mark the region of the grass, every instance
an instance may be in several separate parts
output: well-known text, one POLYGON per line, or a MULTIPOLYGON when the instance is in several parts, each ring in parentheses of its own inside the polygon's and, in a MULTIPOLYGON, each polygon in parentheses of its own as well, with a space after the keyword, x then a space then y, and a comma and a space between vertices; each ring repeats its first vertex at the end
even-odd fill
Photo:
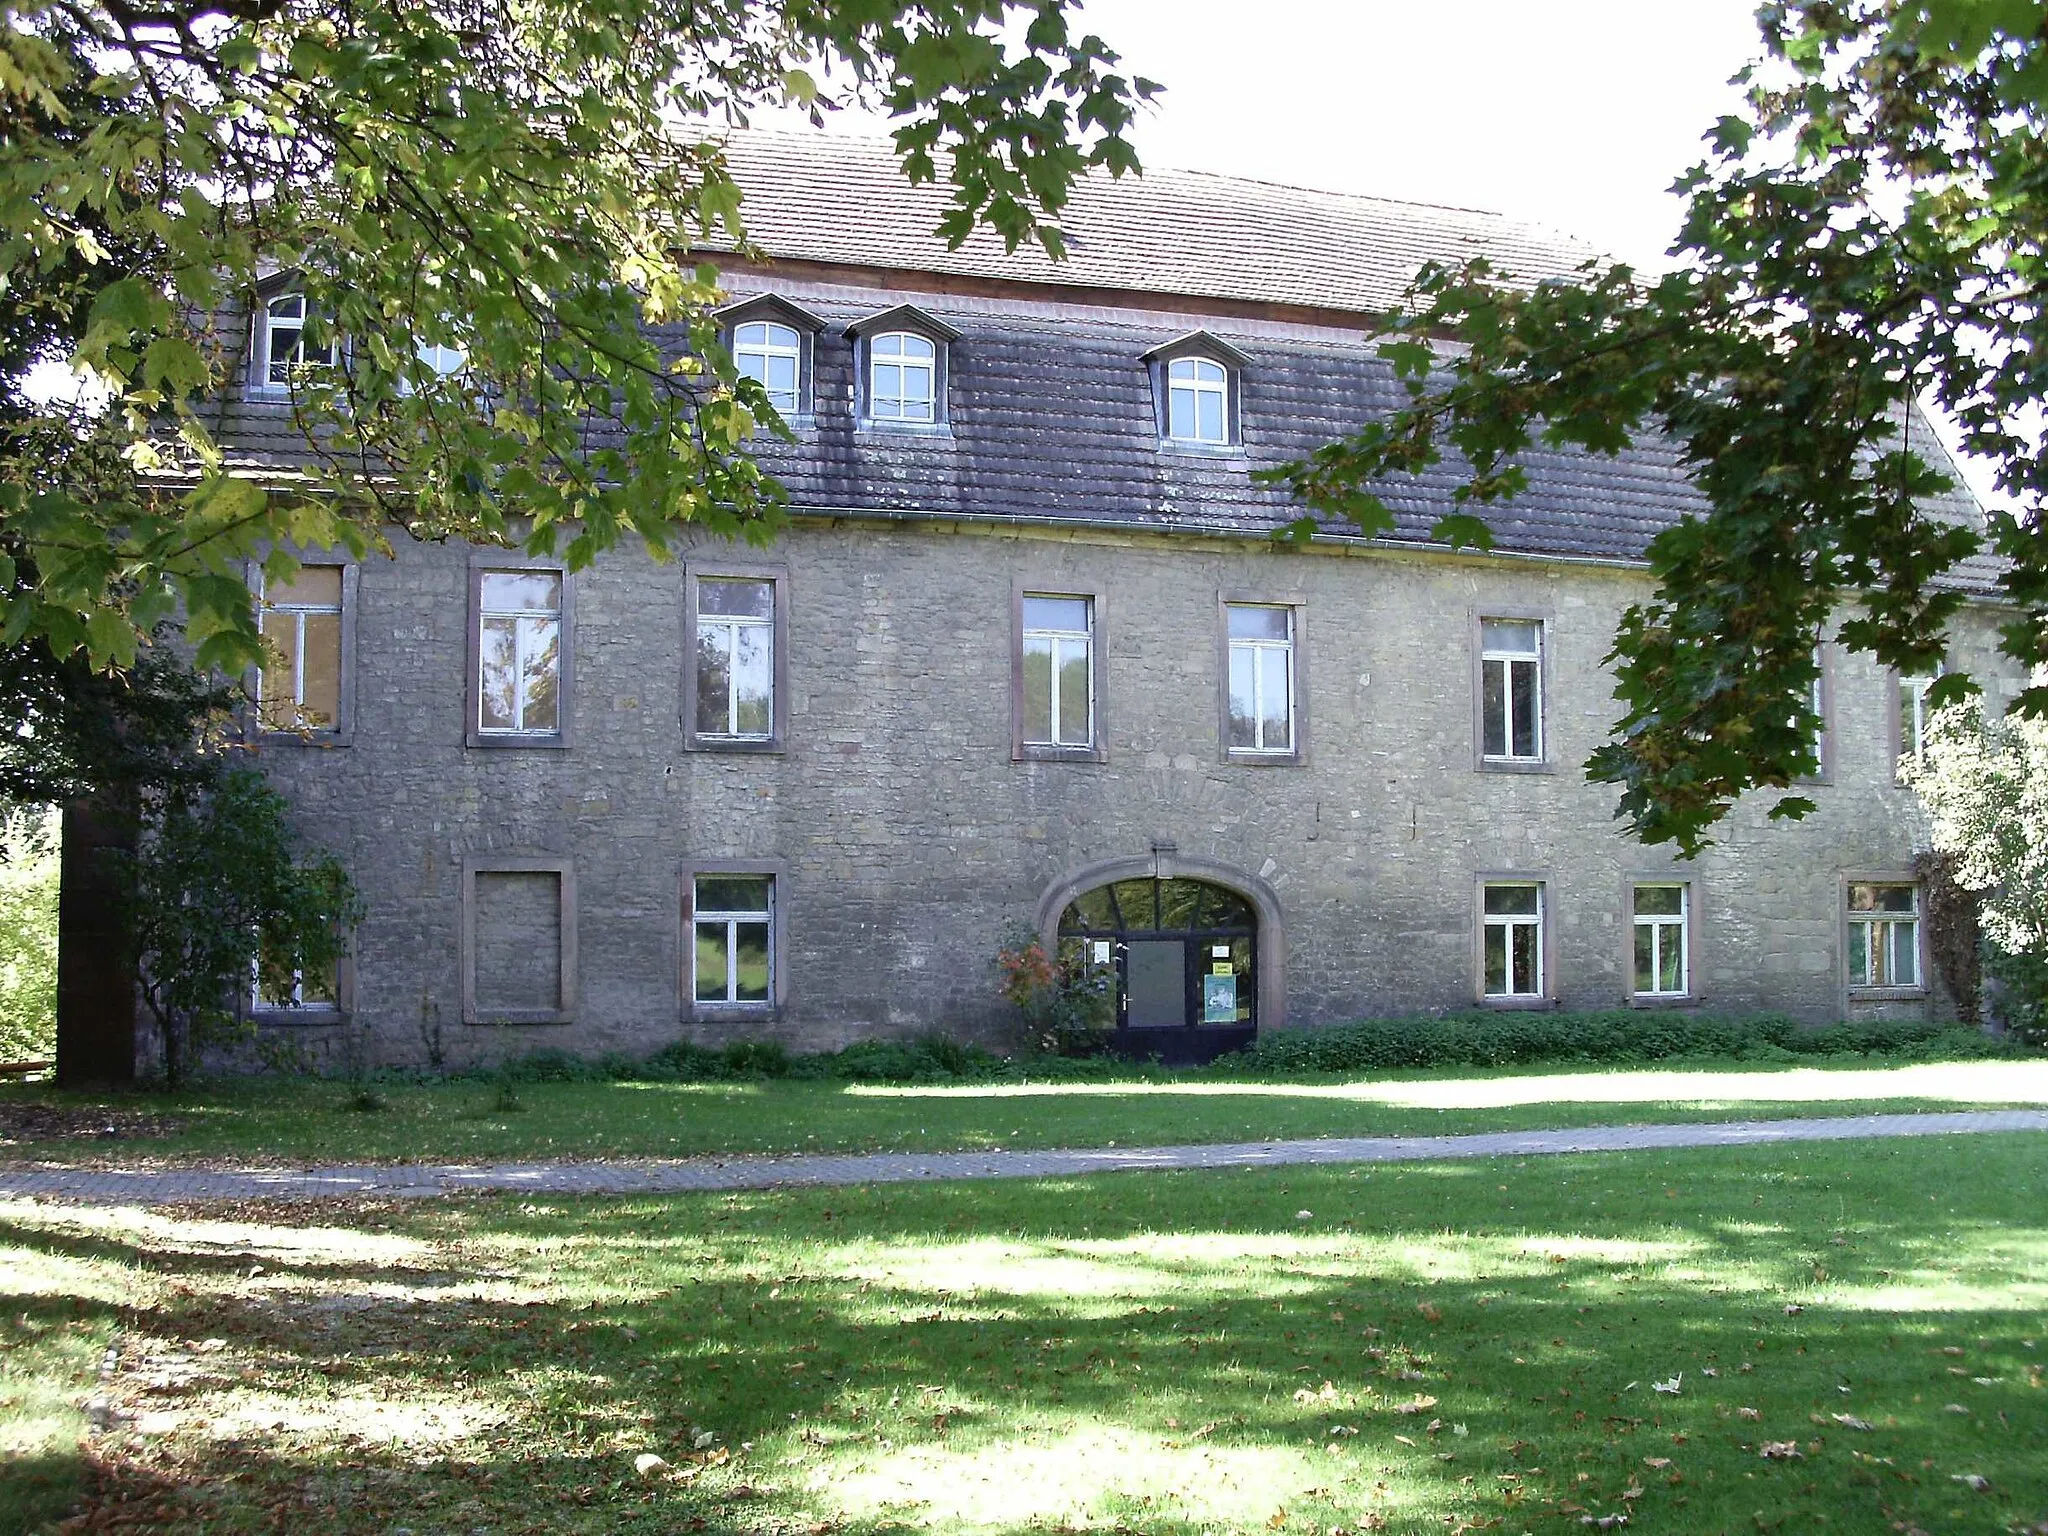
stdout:
POLYGON ((165 1115, 179 1123, 169 1135, 0 1141, 0 1157, 68 1162, 217 1160, 295 1163, 342 1160, 467 1160, 1129 1145, 1342 1136, 1436 1134, 1644 1122, 2048 1104, 2048 1059, 1776 1068, 1724 1063, 1650 1069, 1446 1069, 1390 1073, 1365 1081, 1178 1079, 908 1087, 793 1081, 706 1083, 519 1083, 515 1109, 503 1107, 498 1087, 484 1082, 378 1085, 381 1111, 360 1112, 343 1084, 302 1079, 223 1081, 180 1096, 72 1097, 39 1084, 0 1086, 0 1126, 10 1110, 42 1106, 84 1115, 108 1105, 132 1122, 165 1115))
POLYGON ((174 1214, 0 1206, 1 1339, 12 1374, 44 1398, 76 1392, 95 1330, 122 1330, 112 1401, 126 1427, 98 1441, 83 1476, 85 1527, 220 1533, 302 1527, 316 1509, 321 1532, 441 1532, 1104 1533, 1557 1532, 1626 1513, 1637 1530, 1693 1533, 2005 1533, 2048 1518, 2048 1136, 2010 1136, 1358 1168, 1283 1169, 582 1202, 504 1198, 372 1206, 260 1206, 174 1214))

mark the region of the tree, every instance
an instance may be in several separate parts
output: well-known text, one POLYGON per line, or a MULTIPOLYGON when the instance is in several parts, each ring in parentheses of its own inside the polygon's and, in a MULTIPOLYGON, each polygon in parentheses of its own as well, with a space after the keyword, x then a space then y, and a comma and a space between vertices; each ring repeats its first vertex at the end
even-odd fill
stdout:
POLYGON ((897 115, 896 144, 912 180, 950 176, 955 198, 941 233, 958 242, 977 224, 1058 250, 1057 215, 1075 178, 1093 165, 1121 174, 1135 163, 1123 133, 1153 86, 1115 73, 1115 54, 1071 25, 1072 0, 205 0, 22 0, 0 29, 0 323, 14 419, 0 438, 0 637, 124 668, 158 623, 179 612, 200 665, 241 669, 261 648, 237 563, 261 549, 284 575, 283 541, 363 552, 394 522, 414 534, 563 549, 574 567, 628 535, 662 555, 678 523, 766 536, 783 498, 746 452, 751 434, 781 428, 763 390, 738 374, 716 339, 716 272, 687 254, 721 244, 744 250, 743 205, 713 130, 766 103, 877 103, 897 115), (287 271, 303 285, 312 352, 345 337, 339 359, 293 381, 309 472, 281 498, 222 455, 209 405, 243 362, 248 316, 287 271), (24 359, 68 354, 112 399, 103 414, 30 408, 14 385, 24 359), (463 361, 451 376, 421 357, 423 346, 463 361))
POLYGON ((55 816, 46 811, 19 807, 0 811, 0 1062, 47 1058, 53 1046, 57 951, 58 864, 55 816))
MULTIPOLYGON (((1410 389, 1403 410, 1270 475, 1318 514, 1351 518, 1372 534, 1392 525, 1380 485, 1456 458, 1459 504, 1436 531, 1452 544, 1488 545, 1482 510, 1524 488, 1520 454, 1537 442, 1612 454, 1651 433, 1670 434, 1711 509, 1659 535, 1648 549, 1656 593, 1624 614, 1613 650, 1622 718, 1588 765, 1590 778, 1620 787, 1618 812, 1642 838, 1695 853, 1742 792, 1787 787, 1815 771, 1814 645, 1839 611, 1839 641, 1907 674, 1931 672, 1962 595, 1940 578, 1985 543, 1978 531, 1921 510, 1948 481, 1931 466, 1911 405, 1929 397, 1959 425, 1966 448, 1995 464, 1999 485, 2028 510, 1990 523, 2014 617, 2003 631, 2006 652, 2031 667, 2048 660, 2048 546, 2036 519, 2048 472, 2026 418, 2048 390, 2040 365, 2048 228, 2048 33, 2036 0, 1773 0, 1757 12, 1766 59, 1751 73, 1748 116, 1724 119, 1709 137, 1710 157, 1679 184, 1690 198, 1672 272, 1652 278, 1615 264, 1526 290, 1497 282, 1485 264, 1424 268, 1380 350, 1410 389)), ((1938 684, 1937 702, 1957 701, 1972 685, 1958 673, 1938 684)), ((2019 701, 2028 713, 2048 711, 2048 690, 2033 687, 2019 701)), ((1787 794, 1771 814, 1801 817, 1812 802, 1787 794)), ((1313 537, 1313 515, 1290 534, 1313 537)))
POLYGON ((2000 986, 2000 1002, 2007 1024, 2036 1041, 2048 1039, 2048 721, 2038 717, 1987 722, 1974 702, 1941 710, 1931 722, 1924 762, 1907 770, 1930 816, 1933 849, 1949 858, 1953 881, 1976 894, 1990 975, 2000 986))
POLYGON ((157 1027, 164 1076, 172 1088, 183 1086, 202 1046, 231 1037, 246 1025, 251 992, 294 1003, 326 986, 345 952, 348 932, 360 918, 360 905, 342 865, 329 854, 302 855, 288 823, 284 801, 252 767, 222 766, 196 781, 178 786, 151 807, 126 885, 136 974, 141 996, 157 1027))

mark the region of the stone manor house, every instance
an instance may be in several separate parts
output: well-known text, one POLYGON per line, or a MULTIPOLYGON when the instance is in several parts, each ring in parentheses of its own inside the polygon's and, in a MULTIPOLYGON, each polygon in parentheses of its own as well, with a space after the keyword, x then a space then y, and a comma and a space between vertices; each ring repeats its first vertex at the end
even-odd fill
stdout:
MULTIPOLYGON (((731 149, 765 266, 726 260, 729 342, 796 431, 760 454, 792 492, 791 525, 768 551, 691 534, 670 566, 622 549, 580 573, 499 550, 396 543, 395 560, 311 561, 291 585, 259 594, 277 660, 262 673, 262 758, 312 838, 344 856, 369 910, 342 975, 252 1006, 318 1050, 352 1020, 382 1061, 466 1063, 543 1048, 647 1053, 675 1039, 775 1038, 803 1048, 932 1031, 991 1037, 1006 1024, 991 957, 1018 924, 1114 968, 1123 1044, 1172 1059, 1203 1058, 1268 1029, 1471 1007, 1779 1009, 1812 1019, 1944 1009, 1913 874, 1919 813, 1896 768, 1916 741, 1925 687, 1823 643, 1824 768, 1804 823, 1767 822, 1765 796, 1740 808, 1718 845, 1690 864, 1628 840, 1581 767, 1616 713, 1604 660, 1623 606, 1646 594, 1645 544, 1700 503, 1665 446, 1611 458, 1538 452, 1528 494, 1494 515, 1496 551, 1456 554, 1427 540, 1450 481, 1391 486, 1397 531, 1372 541, 1334 526, 1304 549, 1270 539, 1297 510, 1249 476, 1339 435, 1400 397, 1366 334, 1425 259, 1482 255, 1527 280, 1571 271, 1589 251, 1491 215, 1170 172, 1080 190, 1065 264, 979 238, 952 252, 933 237, 944 193, 905 185, 886 146, 816 135, 751 133, 731 149)), ((292 453, 288 378, 304 357, 302 302, 286 290, 259 313, 230 435, 256 461, 292 453)), ((1978 605, 1953 635, 1953 660, 1999 689, 1992 613, 1978 605)), ((1980 516, 1960 492, 1938 515, 1980 516)))

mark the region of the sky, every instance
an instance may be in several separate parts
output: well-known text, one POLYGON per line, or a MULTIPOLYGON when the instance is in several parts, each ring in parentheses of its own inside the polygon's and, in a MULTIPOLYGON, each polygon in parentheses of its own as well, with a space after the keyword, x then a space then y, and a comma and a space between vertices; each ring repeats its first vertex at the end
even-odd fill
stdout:
POLYGON ((1146 163, 1495 211, 1551 226, 1640 265, 1667 249, 1683 210, 1667 188, 1700 154, 1702 136, 1720 116, 1741 107, 1740 89, 1727 83, 1758 51, 1751 0, 1186 0, 1085 0, 1084 20, 1138 73, 1168 88, 1134 136, 1146 163))

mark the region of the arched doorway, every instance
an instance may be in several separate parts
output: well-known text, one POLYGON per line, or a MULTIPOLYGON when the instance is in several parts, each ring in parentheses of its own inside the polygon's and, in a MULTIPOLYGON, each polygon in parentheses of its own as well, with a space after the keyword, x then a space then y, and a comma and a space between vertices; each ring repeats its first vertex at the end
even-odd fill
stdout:
POLYGON ((1178 1064, 1205 1063, 1254 1039, 1259 1023, 1259 915, 1251 900, 1236 891, 1205 880, 1154 873, 1110 881, 1078 894, 1061 912, 1057 932, 1060 947, 1081 946, 1090 962, 1113 965, 1116 977, 1116 1047, 1120 1053, 1178 1064))

